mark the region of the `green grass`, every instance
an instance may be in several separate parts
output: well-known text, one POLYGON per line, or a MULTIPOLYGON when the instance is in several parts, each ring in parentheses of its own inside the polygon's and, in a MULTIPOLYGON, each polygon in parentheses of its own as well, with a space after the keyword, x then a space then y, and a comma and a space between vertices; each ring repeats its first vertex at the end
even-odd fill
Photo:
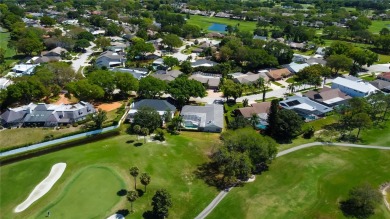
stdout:
POLYGON ((252 32, 256 27, 256 22, 254 21, 249 21, 235 20, 226 18, 208 17, 196 15, 191 15, 189 20, 187 20, 187 23, 190 24, 198 25, 200 27, 204 30, 208 30, 208 29, 212 24, 213 23, 217 23, 222 24, 235 26, 239 23, 239 30, 252 32))
POLYGON ((363 130, 360 137, 358 138, 361 138, 363 144, 377 145, 384 146, 390 146, 390 121, 387 121, 385 125, 382 127, 375 127, 367 130, 363 130))
POLYGON ((378 34, 382 28, 389 28, 388 24, 389 25, 390 25, 390 21, 374 20, 373 20, 371 25, 368 30, 373 33, 378 34))
POLYGON ((110 211, 114 206, 114 205, 120 201, 120 197, 116 193, 121 189, 125 187, 125 184, 121 178, 109 168, 96 166, 91 166, 82 170, 77 174, 74 177, 64 189, 58 199, 53 201, 47 208, 42 210, 38 217, 42 218, 45 217, 50 210, 52 217, 59 218, 69 218, 69 209, 78 209, 71 213, 73 218, 96 218, 100 215, 110 215, 110 211), (97 208, 91 208, 91 206, 100 206, 97 208))
MULTIPOLYGON (((134 203, 134 214, 127 217, 141 218, 144 212, 151 209, 151 199, 157 189, 166 188, 172 196, 173 206, 170 210, 170 218, 193 218, 207 206, 217 193, 217 189, 207 186, 202 180, 195 177, 194 172, 198 165, 208 161, 208 156, 219 143, 217 134, 184 132, 178 136, 167 136, 167 144, 148 143, 136 147, 135 143, 141 144, 143 139, 138 143, 135 136, 123 135, 112 138, 59 151, 11 164, 0 168, 0 209, 3 218, 35 218, 39 217, 52 207, 55 211, 50 212, 54 216, 58 210, 66 218, 92 218, 94 210, 97 218, 104 218, 121 209, 130 209, 130 204, 125 197, 114 197, 119 190, 124 189, 128 190, 134 188, 134 181, 127 171, 132 166, 138 166, 141 172, 148 172, 151 176, 151 182, 147 189, 147 192, 134 203), (66 161, 67 168, 62 176, 48 193, 24 211, 17 214, 13 213, 13 209, 26 198, 35 186, 47 176, 53 164, 66 161), (88 197, 79 197, 77 190, 89 183, 94 191, 87 189, 93 201, 88 205, 88 197), (103 178, 91 167, 103 166, 109 169, 111 173, 105 173, 103 178), (113 188, 106 188, 107 184, 103 181, 107 179, 114 184, 113 188), (120 180, 125 182, 126 187, 117 187, 120 180), (86 212, 84 216, 80 217, 82 207, 86 212), (121 180, 114 179, 113 173, 118 175, 121 180), (84 178, 90 178, 90 181, 82 182, 84 178), (82 172, 81 179, 76 177, 82 172), (94 200, 98 195, 101 200, 94 200), (93 177, 94 173, 99 176, 93 177)), ((143 189, 138 180, 137 188, 143 189)))
POLYGON ((374 76, 374 77, 371 75, 363 75, 365 76, 361 76, 360 78, 367 81, 373 81, 377 78, 374 76))
POLYGON ((1 149, 31 143, 31 144, 40 142, 44 140, 46 136, 53 135, 54 138, 66 134, 80 130, 81 126, 77 127, 72 127, 68 128, 64 127, 63 129, 57 130, 53 128, 26 128, 10 129, 6 129, 0 132, 0 143, 1 141, 0 147, 1 149))
POLYGON ((294 83, 295 82, 295 78, 293 77, 291 77, 287 79, 286 82, 289 83, 294 83))
POLYGON ((5 58, 9 58, 14 56, 16 54, 15 50, 8 47, 8 43, 10 39, 10 33, 8 32, 0 32, 0 48, 5 49, 5 58))
MULTIPOLYGON (((346 198, 349 190, 362 183, 369 183, 376 187, 388 180, 388 166, 390 166, 390 151, 363 149, 354 149, 335 147, 316 147, 295 152, 276 159, 268 171, 257 177, 255 182, 246 184, 243 188, 234 188, 220 203, 207 218, 259 218, 259 214, 263 218, 344 218, 338 207, 338 202, 346 198)), ((390 218, 390 213, 382 203, 376 210, 376 214, 371 218, 390 218)))
POLYGON ((279 86, 284 86, 280 83, 275 81, 271 81, 272 84, 279 86))

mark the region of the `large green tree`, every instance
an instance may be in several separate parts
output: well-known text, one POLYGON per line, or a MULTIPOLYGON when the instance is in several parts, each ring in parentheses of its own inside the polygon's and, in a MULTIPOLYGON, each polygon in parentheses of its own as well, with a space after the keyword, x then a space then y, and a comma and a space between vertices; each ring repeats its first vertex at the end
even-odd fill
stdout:
POLYGON ((340 202, 340 208, 346 217, 363 218, 368 218, 375 214, 375 209, 381 201, 382 197, 378 190, 370 185, 365 184, 356 187, 350 190, 349 193, 348 199, 340 202))
POLYGON ((268 43, 267 43, 264 48, 267 52, 277 58, 279 65, 287 64, 291 63, 293 57, 293 53, 294 53, 290 47, 282 43, 276 42, 277 41, 272 41, 268 43))
POLYGON ((178 77, 173 81, 168 84, 168 88, 167 90, 170 95, 175 99, 177 100, 180 106, 182 106, 188 102, 191 96, 192 97, 205 97, 206 93, 206 91, 202 83, 195 80, 190 80, 186 77, 178 77))
POLYGON ((105 93, 103 89, 99 86, 89 82, 89 80, 85 79, 69 83, 66 87, 68 91, 80 100, 87 101, 98 100, 103 98, 105 93))
POLYGON ((142 78, 139 82, 139 88, 138 93, 141 97, 146 98, 156 98, 157 96, 161 96, 164 91, 166 90, 167 86, 166 82, 161 80, 160 79, 149 76, 148 76, 144 78, 142 78))
POLYGON ((115 79, 116 88, 119 89, 122 94, 129 94, 130 91, 138 91, 139 85, 139 81, 130 74, 122 72, 118 72, 113 76, 115 77, 114 81, 115 79))
POLYGON ((342 55, 334 54, 336 55, 331 55, 325 60, 327 61, 326 66, 333 70, 333 74, 337 75, 341 69, 342 72, 343 71, 349 71, 351 68, 353 63, 351 58, 349 58, 345 55, 341 54, 342 55))
POLYGON ((107 112, 101 109, 100 109, 94 114, 89 114, 90 119, 95 123, 95 127, 99 129, 101 129, 103 124, 106 119, 107 121, 107 112))
POLYGON ((228 79, 224 81, 222 86, 221 89, 223 93, 224 96, 228 101, 229 97, 233 97, 236 102, 236 99, 242 96, 242 94, 243 90, 241 85, 237 83, 230 79, 228 79))
POLYGON ((165 36, 164 35, 162 43, 168 46, 169 49, 172 50, 174 48, 182 46, 183 42, 181 40, 177 35, 173 34, 169 34, 165 36))
POLYGON ((164 218, 168 217, 169 213, 169 208, 172 207, 172 201, 171 196, 166 189, 158 189, 152 199, 152 203, 153 209, 152 211, 155 217, 158 218, 164 218))
POLYGON ((88 78, 89 82, 97 85, 102 88, 105 92, 105 98, 107 99, 111 98, 112 94, 116 87, 115 80, 114 72, 106 70, 96 70, 98 71, 94 71, 88 75, 88 78))
POLYGON ((144 107, 139 109, 138 110, 134 115, 134 117, 133 121, 134 125, 138 125, 144 128, 146 128, 151 132, 160 127, 161 127, 162 123, 162 121, 161 117, 158 112, 154 109, 148 107, 144 107))

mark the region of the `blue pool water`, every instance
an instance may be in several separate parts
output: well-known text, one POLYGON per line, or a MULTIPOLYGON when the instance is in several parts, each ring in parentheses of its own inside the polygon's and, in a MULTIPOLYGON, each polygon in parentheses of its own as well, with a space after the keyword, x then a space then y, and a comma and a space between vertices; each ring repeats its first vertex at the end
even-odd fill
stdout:
POLYGON ((224 29, 228 26, 226 25, 217 23, 213 23, 208 29, 208 30, 218 32, 226 32, 226 29, 224 29))
POLYGON ((258 129, 265 130, 267 126, 262 124, 257 124, 256 126, 258 129))

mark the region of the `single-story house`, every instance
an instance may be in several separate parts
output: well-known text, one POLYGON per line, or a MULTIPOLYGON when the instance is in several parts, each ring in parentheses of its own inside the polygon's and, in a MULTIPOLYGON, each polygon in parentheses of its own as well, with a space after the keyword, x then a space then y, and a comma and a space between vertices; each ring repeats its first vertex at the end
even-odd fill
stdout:
POLYGON ((218 63, 216 63, 216 62, 204 59, 199 59, 194 62, 191 62, 191 66, 194 68, 202 66, 206 67, 210 67, 218 65, 218 63))
POLYGON ((377 76, 378 79, 390 82, 390 72, 387 72, 383 73, 377 76))
POLYGON ((154 60, 152 64, 152 65, 155 70, 159 67, 161 66, 165 67, 163 58, 159 58, 155 60, 154 60))
POLYGON ((239 108, 234 111, 236 116, 242 116, 247 119, 250 119, 254 114, 259 116, 260 122, 259 120, 259 124, 257 124, 258 128, 263 129, 268 125, 267 118, 268 120, 268 115, 271 104, 271 102, 263 102, 259 103, 254 103, 249 107, 247 107, 239 108))
POLYGON ((125 56, 119 53, 114 52, 110 51, 106 51, 102 53, 101 54, 96 60, 96 64, 99 68, 104 67, 110 68, 113 67, 124 67, 124 65, 126 60, 125 56))
POLYGON ((276 81, 279 80, 284 79, 282 78, 287 77, 291 75, 291 74, 290 70, 286 68, 281 68, 283 69, 274 69, 270 70, 267 72, 266 73, 270 80, 276 81))
POLYGON ((0 91, 1 89, 5 89, 10 85, 14 83, 10 80, 6 78, 0 78, 0 91))
POLYGON ((107 50, 114 52, 125 52, 125 51, 128 46, 127 44, 119 42, 114 42, 110 44, 112 45, 106 48, 109 49, 107 50))
POLYGON ((181 115, 183 119, 182 127, 186 129, 193 130, 197 130, 207 132, 221 132, 224 127, 224 116, 223 105, 217 104, 207 104, 204 106, 193 106, 187 105, 182 108, 181 115))
POLYGON ((176 109, 176 107, 165 100, 155 99, 143 99, 136 102, 133 102, 130 107, 130 110, 127 116, 127 120, 131 122, 132 122, 135 114, 139 109, 146 107, 151 108, 157 111, 162 118, 166 112, 171 112, 172 119, 176 109))
POLYGON ((39 65, 36 64, 19 64, 15 65, 12 69, 12 72, 19 74, 26 75, 31 75, 34 71, 35 67, 39 65))
POLYGON ((334 89, 338 88, 338 89, 352 97, 364 97, 376 92, 379 91, 376 87, 371 84, 367 82, 363 82, 362 80, 355 81, 340 77, 337 77, 336 79, 332 81, 332 86, 330 86, 334 89))
POLYGON ((315 53, 316 54, 323 56, 324 56, 326 51, 324 47, 318 47, 315 53))
POLYGON ((156 72, 156 73, 151 75, 151 76, 159 79, 162 80, 169 82, 172 81, 181 75, 183 73, 179 70, 173 70, 169 71, 163 71, 160 73, 156 72))
POLYGON ((310 57, 310 58, 306 60, 306 63, 310 65, 320 64, 324 66, 325 66, 327 62, 322 58, 310 57))
POLYGON ((285 67, 292 73, 294 74, 298 72, 306 67, 307 67, 310 65, 306 63, 299 64, 301 63, 293 63, 295 62, 291 63, 283 66, 285 67))
POLYGON ((230 74, 235 82, 237 83, 246 84, 253 84, 257 82, 259 78, 264 78, 265 81, 268 81, 269 79, 269 77, 264 74, 257 74, 250 72, 249 72, 245 74, 241 73, 237 72, 239 73, 234 73, 230 74))
POLYGON ((280 102, 279 105, 285 109, 296 111, 295 112, 298 114, 308 120, 313 120, 317 118, 318 117, 325 116, 325 114, 333 110, 332 109, 332 108, 321 104, 311 100, 307 97, 294 96, 290 97, 289 97, 285 100, 280 102))
POLYGON ((133 77, 139 80, 144 77, 148 76, 149 70, 146 68, 112 68, 108 69, 111 71, 120 72, 128 73, 132 75, 133 75, 133 77))
POLYGON ((304 94, 302 96, 307 97, 312 100, 329 107, 333 107, 342 104, 346 103, 346 102, 353 97, 349 96, 338 89, 334 89, 326 87, 325 87, 318 91, 311 90, 304 94))
POLYGON ((304 43, 298 43, 292 42, 290 43, 289 44, 290 48, 300 50, 304 50, 306 48, 306 44, 304 43))
POLYGON ((65 49, 61 47, 57 47, 49 51, 43 51, 41 54, 41 56, 52 57, 62 57, 60 56, 64 53, 65 53, 69 52, 65 49))
POLYGON ((194 72, 189 78, 200 82, 208 89, 218 89, 220 83, 221 77, 221 75, 205 73, 201 72, 194 72))
POLYGON ((377 79, 373 81, 368 82, 372 85, 378 89, 384 92, 389 93, 390 93, 390 81, 380 80, 382 79, 377 79))
POLYGON ((54 126, 70 124, 86 119, 87 116, 96 112, 93 106, 89 103, 82 101, 76 104, 63 104, 59 105, 47 104, 42 103, 36 104, 31 103, 27 105, 21 107, 13 108, 8 108, 4 113, 0 115, 1 119, 1 124, 6 127, 37 126, 54 126))

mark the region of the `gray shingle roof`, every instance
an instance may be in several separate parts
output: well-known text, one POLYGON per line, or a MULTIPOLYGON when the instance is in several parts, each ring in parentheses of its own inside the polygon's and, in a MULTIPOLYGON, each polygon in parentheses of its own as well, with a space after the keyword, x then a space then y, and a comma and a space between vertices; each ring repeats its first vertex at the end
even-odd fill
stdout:
POLYGON ((157 111, 167 111, 169 110, 173 112, 176 111, 176 107, 165 100, 151 99, 144 99, 137 102, 133 103, 131 108, 137 110, 143 107, 149 107, 154 109, 157 111))
POLYGON ((211 126, 213 125, 221 128, 221 130, 224 126, 223 107, 222 105, 214 104, 208 104, 204 106, 193 106, 187 105, 182 108, 181 115, 182 115, 184 119, 191 119, 192 116, 193 118, 194 119, 200 119, 199 126, 200 127, 204 127, 211 126))

